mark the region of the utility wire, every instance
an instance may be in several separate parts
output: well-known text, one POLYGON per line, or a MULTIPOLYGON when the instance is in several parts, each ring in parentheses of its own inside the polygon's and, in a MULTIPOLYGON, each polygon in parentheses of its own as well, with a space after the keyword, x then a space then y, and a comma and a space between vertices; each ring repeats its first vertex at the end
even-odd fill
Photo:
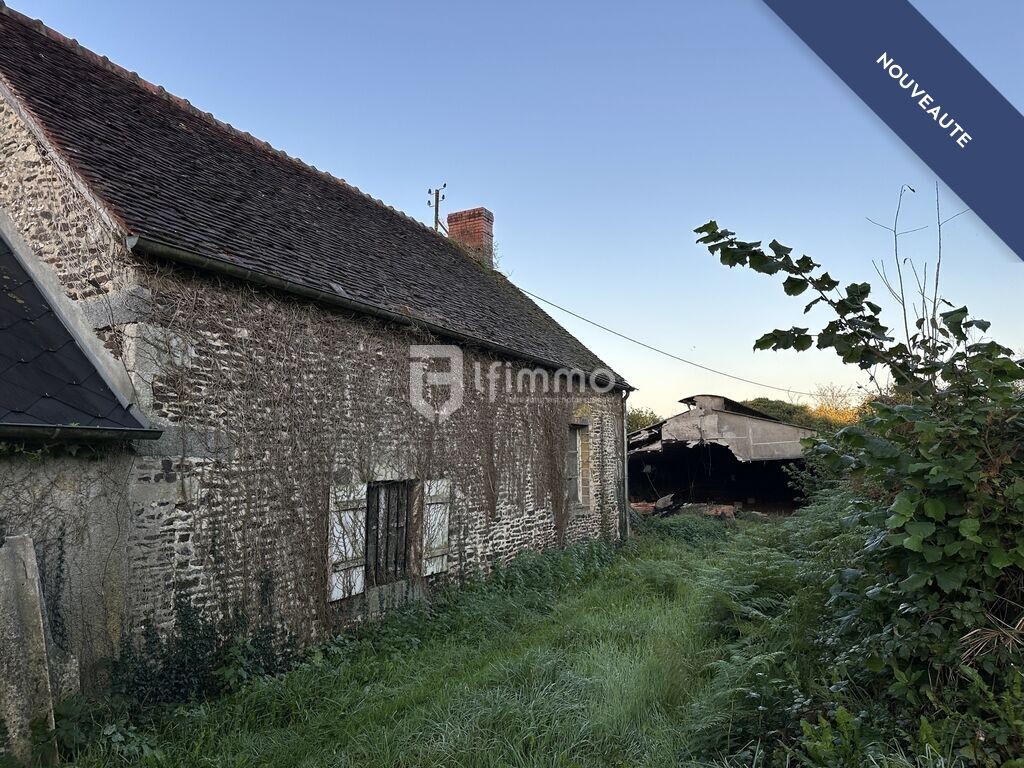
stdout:
POLYGON ((697 363, 661 349, 629 336, 608 327, 524 289, 520 288, 521 291, 531 297, 587 323, 625 340, 672 359, 703 370, 738 381, 756 386, 793 394, 814 397, 813 393, 803 392, 787 388, 766 384, 738 376, 697 363))

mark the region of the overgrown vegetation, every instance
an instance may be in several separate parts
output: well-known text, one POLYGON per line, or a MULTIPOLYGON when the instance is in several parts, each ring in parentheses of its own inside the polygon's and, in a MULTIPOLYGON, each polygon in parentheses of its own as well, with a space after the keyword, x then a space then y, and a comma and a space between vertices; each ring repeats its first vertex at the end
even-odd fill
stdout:
MULTIPOLYGON (((293 664, 296 653, 293 638, 278 636, 271 622, 269 609, 256 623, 242 613, 229 614, 217 621, 198 609, 183 594, 177 594, 175 601, 175 622, 173 631, 162 636, 151 626, 145 626, 140 643, 125 642, 120 655, 111 667, 112 689, 118 699, 127 703, 134 712, 140 712, 158 705, 171 704, 198 698, 210 698, 237 689, 253 678, 282 672, 293 664)), ((270 589, 268 584, 263 591, 269 595, 270 589)))
POLYGON ((762 397, 755 398, 743 401, 744 404, 782 421, 822 432, 832 433, 858 420, 863 413, 863 404, 848 390, 834 386, 817 387, 812 405, 762 397))
POLYGON ((939 261, 931 287, 926 272, 898 257, 898 214, 892 230, 896 250, 896 281, 879 271, 884 283, 903 310, 902 327, 886 326, 867 282, 844 287, 809 257, 791 258, 792 250, 773 240, 765 251, 759 242, 742 242, 712 221, 697 230, 701 241, 728 266, 744 266, 762 274, 782 274, 787 295, 813 295, 804 312, 822 304, 833 317, 816 335, 804 326, 773 330, 755 341, 755 349, 833 349, 844 361, 869 372, 879 391, 863 421, 816 441, 810 453, 833 471, 835 491, 855 490, 846 511, 868 528, 867 545, 848 559, 846 584, 833 595, 829 622, 835 629, 835 659, 847 682, 880 698, 893 728, 916 732, 918 741, 935 749, 939 742, 951 742, 960 756, 978 765, 1020 765, 1024 744, 1021 650, 1024 646, 1024 449, 1019 437, 1024 424, 1023 370, 1011 350, 984 336, 990 325, 939 297, 939 261), (913 273, 918 298, 905 291, 905 271, 913 273))
POLYGON ((841 517, 854 498, 831 493, 793 519, 732 527, 692 515, 646 521, 637 538, 619 549, 601 542, 524 555, 508 568, 428 604, 417 604, 311 652, 288 674, 255 677, 224 697, 157 710, 147 719, 113 725, 79 757, 78 765, 201 766, 205 765, 346 766, 549 766, 553 765, 686 766, 954 766, 948 745, 931 757, 903 757, 901 753, 928 755, 917 734, 895 731, 885 707, 844 677, 830 661, 841 644, 828 597, 846 584, 845 565, 862 546, 866 524, 841 517))

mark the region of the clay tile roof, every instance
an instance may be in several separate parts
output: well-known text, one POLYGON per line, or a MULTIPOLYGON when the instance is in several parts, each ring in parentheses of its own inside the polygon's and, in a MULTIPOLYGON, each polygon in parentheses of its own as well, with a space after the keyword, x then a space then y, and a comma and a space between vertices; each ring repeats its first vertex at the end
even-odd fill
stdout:
POLYGON ((93 437, 156 438, 160 432, 147 429, 122 406, 5 242, 0 238, 0 437, 55 437, 69 433, 93 437))
POLYGON ((339 179, 319 171, 223 123, 43 26, 0 4, 0 79, 31 119, 129 235, 163 244, 308 291, 322 291, 374 312, 391 313, 530 360, 591 371, 606 365, 499 273, 482 267, 449 240, 339 179))

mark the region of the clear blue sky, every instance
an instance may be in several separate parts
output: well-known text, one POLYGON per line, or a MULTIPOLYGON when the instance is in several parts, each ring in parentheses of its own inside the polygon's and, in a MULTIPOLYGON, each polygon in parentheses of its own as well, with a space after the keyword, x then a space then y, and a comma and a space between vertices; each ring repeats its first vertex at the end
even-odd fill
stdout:
MULTIPOLYGON (((935 176, 758 0, 703 2, 393 2, 179 2, 13 0, 13 6, 236 125, 427 222, 426 188, 448 182, 448 211, 483 205, 493 210, 501 268, 523 287, 666 350, 763 382, 803 391, 828 382, 851 384, 859 378, 825 353, 752 353, 752 342, 762 331, 801 322, 802 302, 786 298, 771 279, 725 268, 694 244, 690 229, 713 217, 747 239, 777 239, 813 256, 843 280, 873 280, 872 259, 889 255, 888 235, 864 218, 890 219, 901 183, 919 190, 904 207, 906 226, 933 224, 935 176)), ((993 322, 992 334, 1014 348, 1024 348, 1023 264, 971 213, 945 229, 944 293, 993 322)), ((1024 42, 1024 3, 1014 0, 953 3, 942 0, 913 2, 1018 109, 1024 107, 1024 73, 1018 56, 1024 42)), ((675 363, 554 311, 556 317, 639 388, 634 400, 666 414, 677 411, 676 399, 697 392, 717 392, 740 398, 773 393, 675 363)), ((933 257, 935 226, 902 241, 906 254, 933 257)), ((945 189, 942 203, 950 214, 963 206, 945 189)))

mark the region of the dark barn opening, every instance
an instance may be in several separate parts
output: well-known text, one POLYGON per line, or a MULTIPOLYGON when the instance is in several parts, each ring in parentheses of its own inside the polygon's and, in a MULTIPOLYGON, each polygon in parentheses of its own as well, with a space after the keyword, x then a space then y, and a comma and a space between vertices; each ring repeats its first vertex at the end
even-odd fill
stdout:
POLYGON ((632 453, 629 458, 630 493, 632 501, 653 502, 664 496, 674 495, 676 501, 697 503, 736 504, 778 511, 790 511, 796 508, 796 493, 790 486, 785 467, 800 461, 788 460, 739 461, 727 447, 711 443, 689 446, 685 443, 665 444, 661 451, 632 453))

